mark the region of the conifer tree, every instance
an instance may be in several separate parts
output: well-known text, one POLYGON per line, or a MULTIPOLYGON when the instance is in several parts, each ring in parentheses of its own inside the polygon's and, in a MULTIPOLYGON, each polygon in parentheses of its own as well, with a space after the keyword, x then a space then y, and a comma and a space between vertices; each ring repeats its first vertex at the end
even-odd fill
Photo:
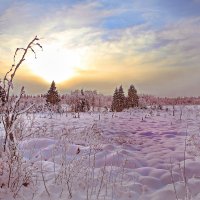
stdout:
POLYGON ((57 104, 61 101, 60 100, 57 89, 56 88, 55 82, 53 80, 50 87, 50 90, 49 88, 48 92, 46 96, 46 101, 47 105, 59 105, 57 104))
POLYGON ((117 106, 118 102, 117 97, 118 99, 118 88, 116 88, 114 92, 113 97, 111 108, 111 111, 114 111, 112 112, 116 111, 117 106))
POLYGON ((79 111, 82 112, 89 111, 90 110, 90 106, 88 101, 85 97, 85 95, 83 89, 81 89, 81 96, 79 102, 79 111))
POLYGON ((125 107, 125 97, 122 85, 121 85, 118 90, 116 87, 113 97, 113 99, 111 109, 112 111, 121 112, 125 107))
POLYGON ((125 97, 122 85, 119 87, 117 101, 118 99, 117 112, 121 112, 125 107, 125 97))
POLYGON ((139 98, 137 94, 137 91, 133 85, 132 84, 128 90, 127 105, 128 108, 138 107, 139 103, 139 98))

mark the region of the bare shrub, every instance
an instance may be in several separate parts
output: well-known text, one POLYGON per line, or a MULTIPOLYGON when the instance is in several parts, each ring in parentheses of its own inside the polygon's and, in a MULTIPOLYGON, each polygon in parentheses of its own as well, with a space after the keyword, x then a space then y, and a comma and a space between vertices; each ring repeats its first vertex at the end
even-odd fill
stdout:
POLYGON ((27 107, 20 104, 22 98, 25 92, 23 86, 21 89, 20 94, 16 97, 10 94, 14 91, 14 79, 16 75, 17 71, 25 60, 26 55, 30 51, 37 57, 34 49, 35 45, 41 48, 43 47, 38 43, 39 38, 37 36, 24 48, 17 48, 14 54, 13 63, 11 67, 4 77, 0 83, 0 93, 1 115, 1 120, 3 124, 4 130, 4 137, 1 143, 1 149, 2 151, 0 157, 0 183, 1 189, 9 190, 14 198, 18 195, 19 192, 22 187, 27 187, 31 182, 31 172, 30 165, 24 161, 18 150, 18 140, 22 138, 22 134, 15 131, 15 127, 17 120, 19 116, 27 112, 32 106, 27 107), (22 56, 17 60, 17 54, 22 51, 22 56))

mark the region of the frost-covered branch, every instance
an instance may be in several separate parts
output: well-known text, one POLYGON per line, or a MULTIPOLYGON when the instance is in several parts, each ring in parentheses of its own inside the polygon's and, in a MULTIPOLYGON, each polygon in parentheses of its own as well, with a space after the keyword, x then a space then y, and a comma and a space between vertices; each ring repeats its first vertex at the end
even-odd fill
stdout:
POLYGON ((3 146, 4 151, 5 153, 6 149, 9 151, 14 151, 13 154, 14 156, 16 150, 15 146, 16 140, 15 142, 15 137, 12 131, 12 128, 18 116, 24 113, 29 110, 32 106, 23 110, 21 110, 20 105, 21 98, 22 98, 25 92, 24 91, 24 87, 22 87, 17 99, 13 100, 12 95, 11 97, 10 91, 14 89, 13 82, 15 76, 17 71, 24 61, 28 52, 31 51, 34 53, 35 59, 36 57, 36 53, 33 47, 36 46, 40 47, 43 50, 42 46, 38 43, 39 39, 36 35, 33 40, 30 41, 26 48, 17 48, 14 54, 13 61, 14 62, 11 67, 5 75, 2 82, 0 82, 0 101, 2 108, 2 119, 4 127, 5 133, 4 145, 3 146), (17 57, 19 51, 23 51, 21 58, 17 61, 16 57, 17 57), (7 144, 9 146, 6 148, 7 144))

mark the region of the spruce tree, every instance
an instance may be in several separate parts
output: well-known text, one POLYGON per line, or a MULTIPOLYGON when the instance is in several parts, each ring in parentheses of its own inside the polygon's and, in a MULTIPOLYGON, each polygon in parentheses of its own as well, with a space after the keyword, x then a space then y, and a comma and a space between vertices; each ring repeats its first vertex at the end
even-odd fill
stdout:
POLYGON ((111 109, 112 111, 121 112, 125 107, 125 97, 122 85, 118 88, 120 89, 116 88, 113 96, 113 97, 112 106, 111 104, 111 109))
POLYGON ((117 103, 118 101, 117 106, 117 112, 121 112, 125 107, 125 97, 122 85, 119 87, 117 101, 118 99, 117 103))
POLYGON ((46 96, 46 101, 47 105, 59 105, 57 104, 61 101, 60 100, 57 89, 56 88, 55 82, 53 80, 50 87, 50 90, 49 88, 48 92, 46 96))
POLYGON ((83 89, 81 89, 81 96, 79 102, 79 111, 81 112, 85 112, 90 110, 90 106, 88 101, 85 97, 85 95, 83 89))
POLYGON ((139 103, 139 98, 137 94, 137 91, 133 85, 132 84, 128 90, 127 105, 128 108, 138 107, 139 103))
POLYGON ((118 103, 118 99, 117 101, 118 97, 118 88, 116 88, 114 92, 113 97, 111 108, 111 111, 114 111, 112 112, 116 111, 117 105, 118 103))

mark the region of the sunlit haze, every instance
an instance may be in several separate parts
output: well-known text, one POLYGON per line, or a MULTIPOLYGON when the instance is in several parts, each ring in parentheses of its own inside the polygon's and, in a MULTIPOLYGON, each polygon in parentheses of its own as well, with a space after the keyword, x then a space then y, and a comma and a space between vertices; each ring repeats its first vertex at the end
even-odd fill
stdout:
POLYGON ((77 70, 80 69, 84 69, 84 66, 86 66, 84 62, 84 50, 78 49, 68 49, 53 43, 46 46, 45 51, 39 52, 37 56, 37 60, 36 61, 34 56, 29 56, 29 57, 26 63, 27 63, 29 68, 31 69, 34 74, 39 76, 50 83, 53 80, 58 83, 60 83, 71 78, 72 78, 78 74, 77 70))

